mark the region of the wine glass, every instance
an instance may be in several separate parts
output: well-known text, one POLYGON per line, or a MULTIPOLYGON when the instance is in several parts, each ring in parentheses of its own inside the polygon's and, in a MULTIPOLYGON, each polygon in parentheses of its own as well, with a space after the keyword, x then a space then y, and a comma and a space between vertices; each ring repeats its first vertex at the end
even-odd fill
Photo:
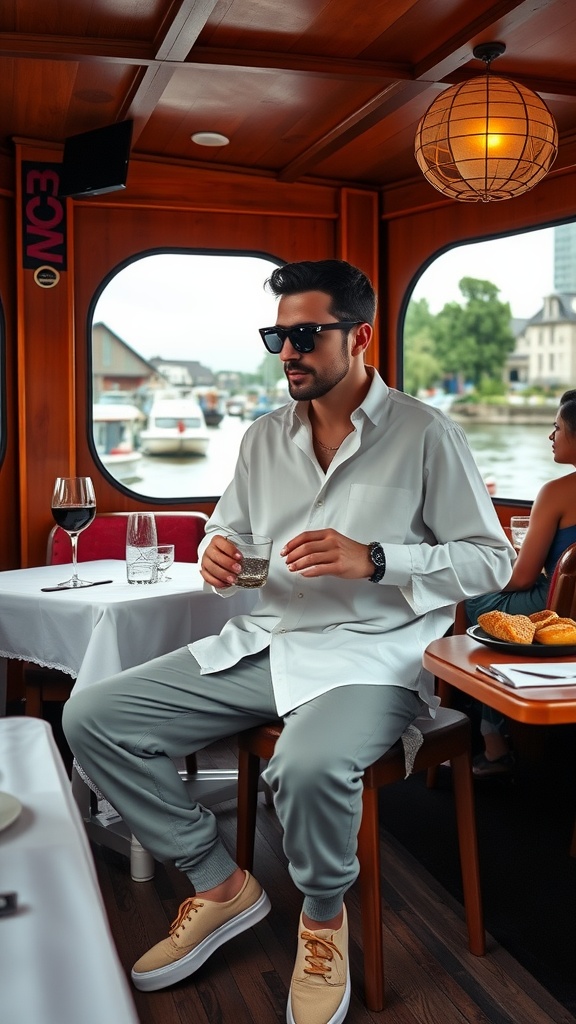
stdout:
POLYGON ((158 544, 158 559, 157 563, 160 581, 169 580, 172 578, 165 574, 174 562, 175 556, 175 548, 174 544, 158 544))
POLYGON ((96 499, 93 485, 90 477, 58 477, 55 482, 51 504, 53 517, 58 526, 68 533, 71 541, 73 574, 70 579, 58 585, 64 589, 68 589, 91 586, 90 582, 81 580, 78 576, 77 569, 77 542, 79 533, 91 524, 96 514, 96 499))

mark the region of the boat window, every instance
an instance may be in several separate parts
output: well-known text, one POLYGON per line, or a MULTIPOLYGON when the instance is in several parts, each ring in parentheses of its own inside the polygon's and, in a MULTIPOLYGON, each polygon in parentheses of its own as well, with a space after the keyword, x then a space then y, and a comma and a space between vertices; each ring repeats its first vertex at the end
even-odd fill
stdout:
POLYGON ((257 328, 275 322, 277 302, 263 285, 281 259, 257 253, 179 251, 146 253, 114 270, 96 294, 91 308, 92 420, 89 432, 90 449, 105 473, 123 490, 158 500, 211 501, 220 496, 232 476, 242 436, 254 418, 288 401, 288 392, 279 358, 265 352, 257 328))
POLYGON ((462 425, 490 493, 499 498, 532 501, 543 483, 571 471, 573 467, 554 463, 549 437, 561 393, 576 386, 576 221, 454 247, 432 260, 413 284, 403 319, 403 389, 440 408, 462 425))

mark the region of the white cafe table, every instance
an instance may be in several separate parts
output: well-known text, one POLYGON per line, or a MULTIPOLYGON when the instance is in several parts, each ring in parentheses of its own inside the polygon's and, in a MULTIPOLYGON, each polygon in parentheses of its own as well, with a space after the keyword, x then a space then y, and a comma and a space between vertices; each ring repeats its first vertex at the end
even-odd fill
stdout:
POLYGON ((96 1024, 138 1024, 138 1019, 107 921, 87 837, 49 724, 36 718, 12 717, 0 719, 0 791, 15 796, 22 806, 20 816, 5 828, 0 815, 0 891, 17 893, 17 913, 0 917, 0 1019, 3 1024, 96 1024))
MULTIPOLYGON (((54 565, 0 572, 0 657, 5 679, 6 659, 19 659, 62 670, 76 680, 72 691, 98 682, 120 671, 181 647, 194 640, 218 632, 230 617, 251 611, 255 600, 254 591, 239 591, 227 598, 203 590, 203 583, 197 563, 175 563, 167 572, 172 579, 152 585, 131 585, 127 583, 125 562, 120 559, 79 563, 79 575, 86 580, 113 580, 105 585, 46 593, 40 588, 54 586, 71 576, 71 565, 54 565)), ((93 815, 89 790, 75 771, 72 785, 90 838, 128 854, 129 834, 123 822, 104 822, 102 815, 93 815)), ((236 773, 204 771, 194 775, 195 795, 206 803, 229 796, 236 773)), ((0 693, 0 715, 5 710, 5 691, 0 693)))

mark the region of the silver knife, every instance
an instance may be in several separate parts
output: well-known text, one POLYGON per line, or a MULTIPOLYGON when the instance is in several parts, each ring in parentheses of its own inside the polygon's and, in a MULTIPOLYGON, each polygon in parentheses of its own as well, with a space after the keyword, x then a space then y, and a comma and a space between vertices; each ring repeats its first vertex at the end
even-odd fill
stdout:
POLYGON ((85 583, 82 587, 64 587, 60 586, 41 588, 41 592, 49 592, 64 591, 86 589, 89 585, 89 587, 107 584, 114 582, 110 578, 108 580, 98 581, 92 582, 88 584, 85 583))
POLYGON ((538 671, 531 671, 527 669, 518 668, 514 667, 514 671, 522 674, 526 674, 541 678, 563 680, 569 680, 576 677, 576 672, 570 676, 559 676, 555 673, 545 673, 538 671))

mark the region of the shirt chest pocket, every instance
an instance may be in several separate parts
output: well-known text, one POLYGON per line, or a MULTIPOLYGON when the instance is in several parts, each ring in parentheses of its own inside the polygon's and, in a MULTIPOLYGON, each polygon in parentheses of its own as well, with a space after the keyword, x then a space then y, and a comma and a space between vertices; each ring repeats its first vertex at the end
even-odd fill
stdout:
POLYGON ((406 536, 410 519, 409 496, 408 489, 374 484, 351 484, 349 493, 344 532, 346 536, 363 543, 368 543, 374 540, 402 543, 406 536))

